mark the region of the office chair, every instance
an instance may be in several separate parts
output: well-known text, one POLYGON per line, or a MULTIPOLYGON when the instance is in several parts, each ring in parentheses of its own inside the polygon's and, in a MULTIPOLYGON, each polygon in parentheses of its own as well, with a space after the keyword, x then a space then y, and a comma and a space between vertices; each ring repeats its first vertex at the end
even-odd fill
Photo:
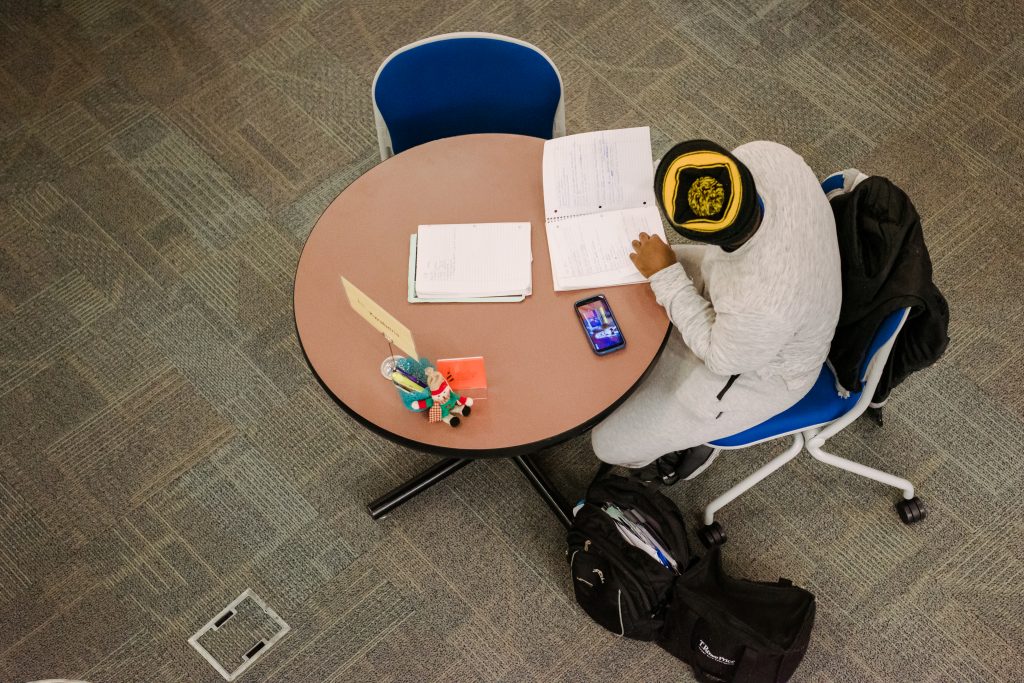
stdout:
MULTIPOLYGON (((823 447, 826 441, 847 427, 872 406, 872 399, 897 336, 909 314, 909 307, 893 311, 884 319, 873 339, 866 356, 866 366, 862 373, 862 390, 845 397, 837 392, 834 374, 827 364, 823 365, 816 382, 807 394, 794 406, 762 423, 735 435, 714 441, 708 445, 723 449, 740 449, 787 436, 793 440, 785 451, 709 503, 704 512, 704 525, 697 533, 704 546, 721 545, 727 538, 720 524, 714 520, 714 514, 805 450, 817 460, 902 490, 904 498, 895 505, 901 519, 906 525, 925 519, 927 511, 923 503, 915 494, 913 484, 907 480, 826 452, 823 447)), ((830 198, 838 193, 847 192, 866 177, 856 170, 834 174, 822 181, 822 188, 830 198)))
POLYGON ((441 35, 415 42, 397 50, 384 60, 373 79, 372 98, 382 161, 409 148, 440 138, 475 133, 512 133, 548 139, 565 135, 562 79, 556 67, 543 51, 526 42, 496 34, 467 32, 441 35))

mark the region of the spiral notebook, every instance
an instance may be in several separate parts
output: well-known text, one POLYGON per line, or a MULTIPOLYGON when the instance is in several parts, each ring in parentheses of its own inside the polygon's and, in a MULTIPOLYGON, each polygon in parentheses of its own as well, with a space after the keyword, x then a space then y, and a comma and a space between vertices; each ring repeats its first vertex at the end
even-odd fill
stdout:
POLYGON ((543 182, 546 229, 555 291, 563 291, 646 282, 630 261, 631 243, 642 232, 659 235, 667 241, 654 194, 650 130, 648 126, 586 133, 556 138, 545 143, 543 158, 543 182))

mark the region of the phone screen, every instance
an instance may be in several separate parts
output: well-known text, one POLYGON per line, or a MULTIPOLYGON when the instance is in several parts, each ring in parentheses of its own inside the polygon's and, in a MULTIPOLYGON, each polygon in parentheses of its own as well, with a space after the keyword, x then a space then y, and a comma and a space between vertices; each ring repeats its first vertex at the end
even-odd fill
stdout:
POLYGON ((593 349, 597 354, 605 354, 622 348, 625 344, 625 340, 609 305, 604 296, 599 295, 575 303, 576 312, 593 349))

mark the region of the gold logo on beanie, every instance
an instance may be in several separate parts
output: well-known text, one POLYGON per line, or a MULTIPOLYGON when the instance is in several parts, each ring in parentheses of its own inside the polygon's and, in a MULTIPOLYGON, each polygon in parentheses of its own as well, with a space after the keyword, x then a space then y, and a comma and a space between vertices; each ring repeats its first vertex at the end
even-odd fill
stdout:
POLYGON ((664 172, 661 189, 661 202, 671 225, 690 231, 708 234, 726 230, 732 226, 739 212, 744 193, 739 170, 735 161, 725 154, 713 150, 700 149, 684 153, 670 160, 664 172))
POLYGON ((724 203, 725 193, 723 184, 711 176, 700 176, 692 183, 687 194, 687 203, 695 215, 706 218, 721 212, 724 203))

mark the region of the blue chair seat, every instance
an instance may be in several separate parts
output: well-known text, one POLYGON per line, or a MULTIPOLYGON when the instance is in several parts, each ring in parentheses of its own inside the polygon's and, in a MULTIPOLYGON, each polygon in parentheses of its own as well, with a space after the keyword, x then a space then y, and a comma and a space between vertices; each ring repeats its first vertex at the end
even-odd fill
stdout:
MULTIPOLYGON (((712 442, 712 446, 738 448, 768 439, 830 422, 840 417, 855 406, 861 392, 852 393, 845 399, 836 392, 834 375, 827 365, 823 365, 816 382, 808 393, 796 404, 784 412, 740 433, 712 442)), ((906 309, 900 309, 889 314, 879 326, 865 356, 866 360, 873 359, 884 344, 897 334, 903 323, 906 309)), ((868 363, 864 361, 861 376, 862 383, 867 381, 868 363)))
POLYGON ((757 425, 737 434, 712 442, 712 446, 731 448, 740 447, 835 420, 851 409, 859 398, 860 393, 852 393, 847 399, 837 395, 834 376, 827 365, 823 365, 815 384, 803 398, 789 409, 757 425))

